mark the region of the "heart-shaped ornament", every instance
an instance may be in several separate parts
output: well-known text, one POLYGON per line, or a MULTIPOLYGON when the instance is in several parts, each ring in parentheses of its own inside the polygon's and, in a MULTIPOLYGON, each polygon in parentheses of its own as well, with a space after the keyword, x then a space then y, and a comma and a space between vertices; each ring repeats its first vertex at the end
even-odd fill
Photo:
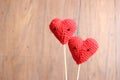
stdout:
POLYGON ((96 52, 98 48, 98 44, 97 41, 91 38, 87 38, 84 42, 80 37, 73 37, 69 40, 68 45, 73 58, 76 62, 78 64, 80 64, 86 61, 96 52))
POLYGON ((66 44, 70 38, 71 38, 74 33, 76 29, 76 25, 75 21, 71 19, 67 19, 61 20, 57 18, 56 18, 52 20, 49 26, 51 31, 52 31, 55 36, 62 44, 66 44))

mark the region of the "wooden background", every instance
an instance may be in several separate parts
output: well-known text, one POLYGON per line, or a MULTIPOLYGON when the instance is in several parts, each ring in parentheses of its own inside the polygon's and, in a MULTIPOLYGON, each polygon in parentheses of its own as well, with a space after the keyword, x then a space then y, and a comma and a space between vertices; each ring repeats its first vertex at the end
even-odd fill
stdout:
MULTIPOLYGON (((63 47, 55 37, 51 33, 49 29, 49 24, 52 19, 56 17, 58 17, 62 19, 66 18, 70 18, 74 19, 77 23, 77 28, 76 35, 81 36, 84 40, 88 37, 92 37, 96 39, 98 41, 99 45, 99 49, 93 57, 87 62, 81 65, 80 78, 80 80, 120 80, 120 24, 120 0, 0 0, 0 80, 65 80, 64 78, 64 74, 63 51, 63 47)), ((73 60, 70 53, 68 49, 67 50, 67 54, 68 76, 68 80, 76 80, 77 68, 78 67, 73 60)))

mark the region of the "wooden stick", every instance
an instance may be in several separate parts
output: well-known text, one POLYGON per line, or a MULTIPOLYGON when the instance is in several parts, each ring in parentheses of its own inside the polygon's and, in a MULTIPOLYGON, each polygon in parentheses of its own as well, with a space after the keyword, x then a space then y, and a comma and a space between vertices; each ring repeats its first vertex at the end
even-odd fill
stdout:
POLYGON ((65 80, 67 80, 67 67, 66 54, 66 47, 67 46, 63 45, 64 53, 64 62, 65 74, 65 80))
POLYGON ((80 67, 82 65, 79 64, 78 68, 77 79, 78 80, 79 80, 79 79, 80 67))

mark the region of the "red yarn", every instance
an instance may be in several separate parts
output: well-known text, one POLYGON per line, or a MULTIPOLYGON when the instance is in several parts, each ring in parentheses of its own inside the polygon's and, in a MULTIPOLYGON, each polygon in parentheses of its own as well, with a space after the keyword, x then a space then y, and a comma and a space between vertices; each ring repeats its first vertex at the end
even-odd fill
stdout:
POLYGON ((80 64, 86 61, 97 51, 98 47, 98 43, 96 42, 97 41, 91 38, 87 38, 84 42, 80 37, 73 37, 69 40, 68 45, 70 50, 73 58, 76 62, 78 64, 80 64))
POLYGON ((67 42, 72 36, 76 29, 76 22, 75 24, 74 20, 70 19, 61 20, 57 18, 56 18, 52 20, 49 27, 50 27, 50 29, 58 40, 63 44, 66 44, 67 42))

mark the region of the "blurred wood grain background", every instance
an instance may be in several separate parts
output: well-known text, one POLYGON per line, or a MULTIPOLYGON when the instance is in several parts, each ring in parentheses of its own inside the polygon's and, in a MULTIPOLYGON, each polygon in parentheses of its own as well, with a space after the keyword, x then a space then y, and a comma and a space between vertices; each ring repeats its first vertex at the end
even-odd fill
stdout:
MULTIPOLYGON (((59 42, 52 34, 49 29, 49 24, 52 19, 57 17, 62 19, 66 18, 70 18, 74 19, 77 23, 77 28, 76 35, 81 36, 84 40, 88 37, 92 37, 96 39, 98 41, 99 45, 99 49, 93 57, 87 62, 81 65, 80 78, 80 80, 120 80, 120 24, 120 0, 0 0, 0 80, 65 80, 64 75, 63 51, 63 47, 59 42)), ((68 76, 68 80, 76 80, 77 68, 78 67, 73 60, 69 51, 67 47, 67 54, 68 76)))

